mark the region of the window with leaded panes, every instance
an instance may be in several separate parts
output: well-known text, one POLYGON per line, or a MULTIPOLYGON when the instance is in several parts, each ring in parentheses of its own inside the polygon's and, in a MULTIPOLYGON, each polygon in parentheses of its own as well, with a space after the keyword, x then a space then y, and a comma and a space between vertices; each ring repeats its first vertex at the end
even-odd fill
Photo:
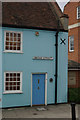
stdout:
POLYGON ((5 81, 5 91, 10 92, 12 91, 13 92, 21 91, 22 89, 22 72, 5 72, 5 77, 4 75, 5 79, 4 77, 5 81))
POLYGON ((5 42, 4 47, 5 51, 12 52, 22 52, 22 33, 18 32, 10 32, 6 31, 5 34, 5 42))

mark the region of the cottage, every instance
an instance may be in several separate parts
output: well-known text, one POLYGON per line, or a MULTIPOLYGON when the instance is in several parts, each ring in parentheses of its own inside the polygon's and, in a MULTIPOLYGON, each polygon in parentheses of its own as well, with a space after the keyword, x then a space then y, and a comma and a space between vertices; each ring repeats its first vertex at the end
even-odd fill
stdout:
POLYGON ((67 21, 68 17, 62 13, 59 7, 56 2, 50 3, 49 2, 41 3, 17 2, 9 3, 11 2, 3 2, 2 5, 2 42, 1 40, 2 47, 2 51, 0 51, 0 53, 2 57, 2 108, 9 107, 27 106, 40 105, 54 104, 61 103, 66 103, 67 101, 67 73, 68 51, 68 40, 67 21))

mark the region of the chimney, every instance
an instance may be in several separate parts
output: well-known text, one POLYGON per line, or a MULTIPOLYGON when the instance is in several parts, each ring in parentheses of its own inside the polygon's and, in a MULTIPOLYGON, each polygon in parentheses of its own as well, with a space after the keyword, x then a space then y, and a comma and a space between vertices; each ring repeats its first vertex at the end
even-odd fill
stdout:
POLYGON ((68 15, 64 14, 60 17, 61 21, 61 22, 63 26, 64 30, 68 30, 68 17, 69 19, 68 15))
POLYGON ((68 17, 69 19, 68 15, 64 14, 61 10, 57 3, 58 2, 54 2, 57 0, 51 0, 54 1, 49 3, 49 4, 52 10, 52 11, 56 17, 57 21, 58 19, 62 25, 64 29, 64 30, 68 30, 68 17), (54 13, 54 11, 55 11, 55 12, 54 13))

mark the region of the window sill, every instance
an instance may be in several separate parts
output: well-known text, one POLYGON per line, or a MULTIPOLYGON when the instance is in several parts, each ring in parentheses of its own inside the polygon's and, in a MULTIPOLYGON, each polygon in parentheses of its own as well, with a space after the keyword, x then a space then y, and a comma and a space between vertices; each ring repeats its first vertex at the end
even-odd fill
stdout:
POLYGON ((20 91, 7 91, 3 92, 3 94, 22 94, 24 92, 20 91))
POLYGON ((15 53, 22 54, 23 52, 11 51, 3 51, 3 53, 15 53))
POLYGON ((69 49, 69 52, 74 52, 74 50, 70 51, 69 49))
POLYGON ((79 20, 80 18, 80 17, 78 18, 76 19, 79 20))

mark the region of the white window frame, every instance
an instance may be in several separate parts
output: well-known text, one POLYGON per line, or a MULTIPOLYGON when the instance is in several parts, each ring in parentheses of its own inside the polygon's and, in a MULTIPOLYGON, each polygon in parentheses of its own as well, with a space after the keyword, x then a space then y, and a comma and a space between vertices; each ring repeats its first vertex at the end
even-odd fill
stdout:
MULTIPOLYGON (((70 39, 72 37, 74 38, 74 36, 73 35, 69 36, 69 52, 73 52, 74 50, 72 50, 70 49, 71 48, 70 41, 73 39, 70 39)), ((73 40, 74 40, 74 39, 73 40)))
POLYGON ((4 51, 3 52, 18 53, 23 53, 22 49, 24 48, 22 48, 23 44, 23 32, 13 31, 4 31, 4 51), (6 32, 10 33, 14 32, 12 33, 17 33, 21 34, 21 43, 20 50, 6 50, 5 48, 6 36, 6 32))
POLYGON ((80 17, 78 15, 79 11, 80 13, 79 8, 80 6, 78 6, 77 9, 77 19, 80 19, 80 17))
POLYGON ((4 72, 4 90, 3 94, 16 93, 23 93, 22 90, 22 72, 13 72, 9 71, 11 72, 4 72), (5 90, 5 79, 6 73, 20 73, 20 90, 7 90, 9 91, 5 90))

